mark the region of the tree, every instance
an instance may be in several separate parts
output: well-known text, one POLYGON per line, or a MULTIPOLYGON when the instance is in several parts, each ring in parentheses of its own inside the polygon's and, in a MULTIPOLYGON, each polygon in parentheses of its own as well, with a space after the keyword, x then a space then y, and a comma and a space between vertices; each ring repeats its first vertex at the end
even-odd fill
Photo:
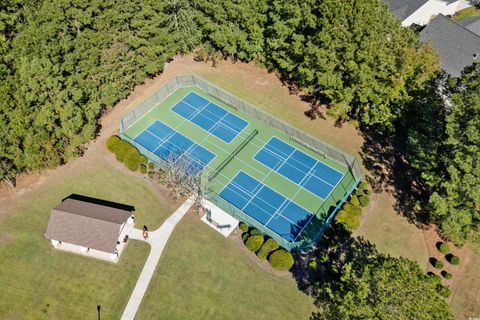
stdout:
POLYGON ((396 258, 382 255, 361 241, 351 239, 350 243, 340 247, 334 256, 335 258, 330 269, 330 275, 325 277, 314 285, 313 293, 318 310, 311 318, 316 319, 453 319, 448 305, 445 301, 437 292, 437 283, 430 277, 424 273, 416 262, 403 258, 396 258))
POLYGON ((457 244, 463 244, 473 232, 479 232, 480 228, 480 91, 480 65, 476 64, 464 72, 461 78, 452 87, 452 105, 446 116, 446 139, 444 143, 443 154, 440 155, 441 165, 444 170, 438 180, 439 182, 434 188, 429 203, 431 207, 431 215, 433 220, 438 223, 443 233, 457 244))
POLYGON ((273 1, 272 10, 269 14, 270 21, 266 30, 266 50, 267 62, 269 66, 280 71, 285 78, 289 79, 305 90, 312 96, 330 105, 329 114, 339 120, 355 119, 364 124, 393 128, 393 123, 401 114, 405 103, 411 99, 409 92, 419 88, 434 75, 438 67, 438 59, 434 50, 427 46, 419 45, 417 36, 413 30, 403 28, 390 13, 388 7, 381 1, 373 0, 339 1, 335 0, 315 1, 294 1, 287 4, 281 0, 273 1))

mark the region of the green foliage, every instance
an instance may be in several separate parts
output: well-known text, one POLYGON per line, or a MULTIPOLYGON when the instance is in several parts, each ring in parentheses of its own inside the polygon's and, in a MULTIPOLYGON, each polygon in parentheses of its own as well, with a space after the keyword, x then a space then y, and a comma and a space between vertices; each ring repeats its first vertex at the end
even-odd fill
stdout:
POLYGON ((308 262, 308 265, 311 269, 316 270, 318 267, 318 262, 316 260, 312 260, 308 262))
POLYGON ((452 278, 452 274, 444 270, 441 272, 441 273, 444 278, 447 279, 447 280, 452 278))
POLYGON ((253 252, 257 252, 260 248, 262 245, 264 241, 264 236, 262 235, 251 235, 247 240, 245 243, 246 247, 251 251, 253 252))
POLYGON ((266 49, 267 65, 280 71, 285 78, 290 79, 311 94, 319 97, 330 104, 329 114, 339 120, 354 118, 368 125, 378 124, 385 127, 391 127, 395 119, 403 112, 404 102, 411 100, 410 91, 422 88, 424 83, 433 76, 438 67, 438 59, 433 49, 419 45, 417 36, 413 30, 402 27, 390 13, 388 8, 382 1, 372 0, 350 1, 326 0, 318 2, 313 0, 303 1, 298 0, 286 2, 278 0, 272 3, 269 15, 271 21, 266 29, 266 49))
POLYGON ((341 223, 345 226, 350 230, 354 230, 358 228, 360 225, 360 217, 362 213, 362 212, 361 208, 357 206, 350 203, 345 203, 342 209, 342 210, 339 211, 336 216, 336 220, 341 223))
POLYGON ((448 298, 451 294, 451 292, 448 286, 445 286, 441 284, 437 284, 437 291, 440 296, 444 298, 448 298))
POLYGON ((369 197, 365 195, 366 196, 361 196, 358 198, 360 207, 364 208, 369 206, 370 202, 370 198, 369 197))
POLYGON ((265 260, 270 253, 278 249, 279 247, 279 245, 274 239, 268 238, 257 253, 257 255, 261 260, 265 260))
POLYGON ((431 194, 427 205, 422 208, 430 214, 431 220, 439 226, 443 234, 457 244, 462 244, 480 229, 480 207, 479 203, 480 195, 480 164, 477 160, 480 156, 480 89, 480 64, 476 64, 464 72, 460 79, 450 78, 451 105, 446 106, 441 95, 436 90, 436 83, 432 83, 431 87, 412 107, 412 114, 405 121, 405 126, 410 126, 408 135, 409 149, 409 159, 413 167, 421 173, 421 178, 431 194))
POLYGON ((325 263, 329 261, 329 257, 328 253, 324 251, 320 251, 318 255, 318 261, 321 263, 325 263))
POLYGON ((314 296, 318 310, 311 319, 391 319, 453 319, 448 304, 437 294, 437 283, 434 279, 439 276, 432 276, 426 275, 417 263, 404 258, 397 258, 381 255, 373 249, 366 248, 357 242, 355 246, 342 248, 342 252, 349 250, 342 260, 337 260, 332 263, 337 266, 339 277, 334 274, 335 280, 319 283, 315 288, 314 296))
POLYGON ((451 251, 450 247, 445 243, 441 243, 438 247, 439 252, 440 252, 445 255, 450 253, 451 251))
POLYGON ((361 181, 358 186, 357 189, 358 190, 364 192, 366 191, 364 190, 368 190, 368 185, 365 181, 361 181))
POLYGON ((275 251, 271 254, 270 255, 268 259, 272 267, 277 270, 282 271, 286 271, 290 270, 294 263, 294 259, 291 253, 283 249, 280 249, 275 251))
POLYGON ((435 260, 433 264, 433 266, 437 269, 442 269, 444 267, 444 263, 440 260, 435 260))
POLYGON ((122 140, 115 136, 111 136, 107 141, 107 148, 115 154, 117 160, 124 163, 127 168, 132 171, 136 171, 140 168, 142 173, 146 173, 147 169, 144 158, 135 147, 134 147, 127 142, 122 140))
POLYGON ((450 264, 455 265, 459 265, 460 263, 460 258, 457 256, 451 256, 448 260, 450 264))
POLYGON ((357 196, 353 195, 353 197, 352 195, 349 202, 353 205, 356 206, 358 206, 360 205, 359 198, 357 196))
POLYGON ((249 228, 250 227, 246 224, 242 222, 240 222, 239 225, 239 229, 243 232, 248 232, 249 228))
POLYGON ((244 232, 242 235, 242 239, 244 242, 247 241, 247 240, 250 236, 251 235, 247 232, 244 232))
POLYGON ((252 229, 251 231, 250 229, 250 234, 253 235, 262 235, 262 232, 257 229, 253 228, 252 229))

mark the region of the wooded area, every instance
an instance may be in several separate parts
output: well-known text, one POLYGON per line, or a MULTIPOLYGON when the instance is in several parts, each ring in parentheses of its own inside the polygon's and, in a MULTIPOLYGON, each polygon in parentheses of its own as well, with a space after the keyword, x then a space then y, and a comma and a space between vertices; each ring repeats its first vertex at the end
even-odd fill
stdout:
MULTIPOLYGON (((162 71, 164 63, 178 53, 186 53, 196 48, 204 55, 256 62, 276 72, 292 86, 302 89, 311 98, 313 115, 317 112, 318 102, 329 105, 328 113, 340 122, 353 121, 362 131, 374 127, 393 135, 400 131, 405 133, 408 141, 405 156, 411 167, 411 177, 422 186, 423 194, 418 204, 432 222, 437 223, 444 235, 458 244, 480 238, 480 65, 471 68, 459 79, 447 79, 438 68, 438 57, 431 47, 420 44, 415 30, 402 27, 381 0, 340 0, 249 0, 245 1, 223 0, 168 0, 164 1, 142 0, 63 0, 41 1, 4 0, 0 5, 0 178, 8 180, 25 171, 56 167, 81 154, 85 143, 94 138, 99 128, 98 121, 103 112, 128 95, 135 85, 162 71)), ((382 258, 374 262, 386 268, 393 268, 389 260, 382 258)), ((370 277, 381 277, 370 270, 370 277)))

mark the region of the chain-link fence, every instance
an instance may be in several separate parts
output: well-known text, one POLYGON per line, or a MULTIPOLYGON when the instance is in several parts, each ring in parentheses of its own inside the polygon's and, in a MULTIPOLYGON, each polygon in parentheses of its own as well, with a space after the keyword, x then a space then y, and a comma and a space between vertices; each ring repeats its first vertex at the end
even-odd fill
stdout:
MULTIPOLYGON (((142 153, 162 168, 166 169, 167 163, 159 157, 147 150, 123 133, 139 119, 155 107, 175 90, 181 87, 198 87, 210 95, 224 102, 229 106, 256 118, 288 135, 290 139, 304 146, 349 168, 355 182, 353 188, 345 188, 346 194, 344 198, 338 200, 333 212, 329 212, 324 225, 326 227, 335 214, 357 185, 361 178, 361 170, 356 158, 312 136, 274 116, 261 110, 238 97, 224 90, 202 78, 196 75, 179 75, 169 81, 149 97, 140 103, 136 108, 121 119, 120 126, 121 137, 132 144, 142 153)), ((248 221, 249 217, 238 212, 239 210, 218 196, 214 196, 209 199, 223 209, 240 219, 271 235, 271 232, 265 231, 263 226, 252 219, 248 221)), ((280 237, 274 237, 281 245, 288 249, 299 247, 300 244, 290 243, 280 237)))

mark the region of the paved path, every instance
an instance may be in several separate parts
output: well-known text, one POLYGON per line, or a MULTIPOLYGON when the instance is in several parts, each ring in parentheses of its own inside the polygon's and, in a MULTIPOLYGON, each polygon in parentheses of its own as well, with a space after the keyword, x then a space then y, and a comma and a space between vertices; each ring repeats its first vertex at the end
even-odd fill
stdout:
MULTIPOLYGON (((120 320, 133 320, 138 309, 161 256, 164 248, 175 226, 187 212, 193 204, 193 199, 189 198, 156 230, 152 232, 149 232, 149 238, 145 241, 150 244, 151 250, 146 262, 139 277, 125 309, 120 320)), ((144 241, 142 233, 142 230, 134 229, 129 238, 144 241)))

